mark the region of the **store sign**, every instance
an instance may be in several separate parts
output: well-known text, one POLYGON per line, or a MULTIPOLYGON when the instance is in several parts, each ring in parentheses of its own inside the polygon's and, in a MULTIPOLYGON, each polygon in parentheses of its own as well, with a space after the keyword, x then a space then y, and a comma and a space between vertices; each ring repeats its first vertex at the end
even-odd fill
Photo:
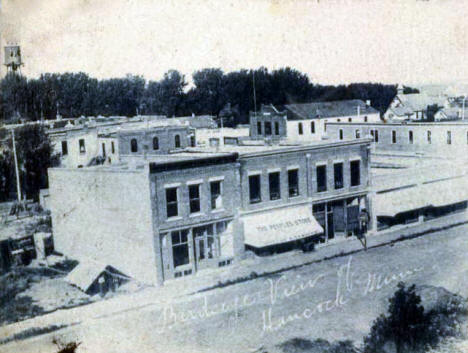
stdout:
POLYGON ((256 227, 257 231, 260 232, 276 231, 281 230, 285 230, 293 228, 302 225, 309 224, 313 223, 310 217, 306 218, 301 218, 296 220, 290 221, 286 221, 274 223, 267 225, 260 225, 256 227))

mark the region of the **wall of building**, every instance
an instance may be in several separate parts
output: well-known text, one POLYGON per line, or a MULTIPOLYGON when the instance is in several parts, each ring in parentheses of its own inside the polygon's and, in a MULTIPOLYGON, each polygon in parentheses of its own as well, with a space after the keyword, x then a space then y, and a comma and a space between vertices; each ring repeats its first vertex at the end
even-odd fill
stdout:
POLYGON ((396 124, 364 124, 335 123, 326 125, 330 138, 339 138, 341 129, 343 132, 343 139, 356 139, 356 131, 358 131, 361 138, 369 136, 372 130, 378 131, 378 142, 374 143, 375 149, 385 151, 418 152, 439 155, 443 155, 449 158, 466 155, 468 148, 468 124, 460 123, 418 123, 396 124), (392 135, 392 131, 395 131, 397 141, 393 144, 392 135), (451 134, 451 142, 449 145, 447 137, 449 131, 451 134), (413 137, 413 142, 411 143, 409 136, 411 130, 413 137), (428 131, 431 136, 429 144, 428 137, 428 131))
POLYGON ((336 145, 328 147, 313 148, 291 152, 273 153, 269 155, 263 154, 251 157, 241 156, 242 209, 246 211, 298 203, 310 200, 319 200, 336 198, 351 193, 366 192, 369 179, 368 170, 368 148, 369 142, 363 142, 358 144, 336 145), (251 204, 249 197, 249 176, 261 174, 261 196, 262 202, 251 204), (268 174, 275 171, 280 171, 281 199, 271 201, 269 195, 269 185, 268 174), (289 197, 288 192, 288 169, 299 169, 299 196, 289 197), (326 165, 327 171, 327 191, 317 193, 317 180, 316 169, 317 165, 326 165), (360 160, 360 186, 350 186, 350 164, 351 160, 360 160), (335 190, 334 185, 334 163, 343 162, 343 188, 335 190))
POLYGON ((154 128, 145 130, 122 131, 118 133, 119 149, 120 157, 135 155, 142 155, 146 152, 148 154, 166 154, 175 149, 175 136, 179 134, 180 140, 180 148, 182 149, 190 146, 190 140, 191 130, 187 127, 162 127, 158 128, 154 128), (137 139, 138 151, 133 153, 131 150, 131 139, 137 139), (158 137, 159 147, 157 150, 153 149, 153 138, 158 137))
POLYGON ((114 267, 123 273, 143 282, 151 284, 157 283, 157 271, 153 241, 153 231, 148 170, 143 169, 135 171, 125 170, 111 170, 98 167, 96 168, 70 169, 53 168, 49 170, 50 207, 52 219, 54 242, 56 250, 73 259, 91 259, 114 267))
POLYGON ((287 136, 287 124, 286 115, 282 115, 266 112, 258 112, 260 113, 250 115, 250 135, 252 139, 264 139, 265 137, 269 137, 273 139, 278 139, 283 138, 287 136), (271 123, 272 135, 266 135, 265 133, 265 122, 271 123), (278 125, 278 130, 279 134, 275 134, 275 123, 279 124, 278 125), (258 127, 258 123, 262 124, 261 125, 261 132, 259 135, 258 127))
POLYGON ((62 134, 58 134, 50 135, 54 150, 54 152, 60 154, 62 166, 69 168, 76 168, 80 166, 85 167, 94 157, 98 156, 100 152, 100 148, 98 134, 96 129, 83 129, 79 131, 69 131, 62 134), (67 141, 67 153, 65 156, 62 152, 62 141, 67 141), (84 152, 80 147, 80 140, 84 140, 84 152))
POLYGON ((210 139, 216 139, 219 141, 219 145, 222 146, 224 145, 224 138, 230 138, 249 137, 250 131, 249 127, 239 127, 237 128, 201 128, 195 130, 196 142, 197 146, 210 146, 210 139))

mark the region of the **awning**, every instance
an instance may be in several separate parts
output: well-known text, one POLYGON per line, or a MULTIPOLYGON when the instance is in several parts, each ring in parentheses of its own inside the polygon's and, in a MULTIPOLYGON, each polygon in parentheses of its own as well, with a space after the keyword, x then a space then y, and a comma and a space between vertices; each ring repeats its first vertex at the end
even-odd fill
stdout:
POLYGON ((96 279, 105 271, 107 266, 103 264, 97 262, 85 260, 86 261, 80 261, 78 265, 65 277, 65 281, 77 287, 86 292, 96 279))
POLYGON ((454 204, 468 200, 468 182, 466 177, 460 177, 421 185, 385 193, 377 194, 374 200, 375 210, 377 216, 385 216, 394 217, 396 214, 433 206, 434 207, 439 207, 454 204))
POLYGON ((267 246, 284 243, 304 238, 323 233, 323 229, 313 216, 310 206, 293 206, 295 207, 284 208, 268 211, 242 217, 244 225, 244 233, 245 243, 256 248, 261 248, 267 246))
POLYGON ((419 209, 430 206, 430 200, 422 193, 424 192, 423 188, 419 186, 378 194, 376 194, 374 201, 375 212, 377 216, 384 216, 393 217, 399 213, 406 212, 419 209))
POLYGON ((426 195, 430 195, 431 200, 431 204, 435 207, 440 207, 457 203, 467 201, 468 199, 468 177, 460 177, 458 178, 450 179, 438 182, 433 183, 425 184, 423 186, 426 195))

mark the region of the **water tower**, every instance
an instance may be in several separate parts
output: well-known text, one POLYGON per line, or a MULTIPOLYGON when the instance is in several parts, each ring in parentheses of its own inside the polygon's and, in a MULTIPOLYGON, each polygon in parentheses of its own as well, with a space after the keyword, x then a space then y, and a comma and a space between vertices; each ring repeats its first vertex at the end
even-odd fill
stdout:
POLYGON ((21 58, 21 53, 20 46, 15 44, 9 44, 4 47, 4 64, 7 68, 7 72, 15 72, 20 69, 20 68, 23 64, 21 58))

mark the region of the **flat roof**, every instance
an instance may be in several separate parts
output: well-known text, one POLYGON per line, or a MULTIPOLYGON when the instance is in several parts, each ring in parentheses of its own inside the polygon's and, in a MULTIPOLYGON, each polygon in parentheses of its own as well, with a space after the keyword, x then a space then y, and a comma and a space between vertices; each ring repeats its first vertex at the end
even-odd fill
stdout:
POLYGON ((439 126, 456 125, 462 125, 460 126, 468 125, 468 117, 466 121, 451 121, 443 122, 445 121, 431 122, 327 122, 326 125, 343 125, 356 126, 360 125, 369 126, 431 126, 435 127, 439 126))

